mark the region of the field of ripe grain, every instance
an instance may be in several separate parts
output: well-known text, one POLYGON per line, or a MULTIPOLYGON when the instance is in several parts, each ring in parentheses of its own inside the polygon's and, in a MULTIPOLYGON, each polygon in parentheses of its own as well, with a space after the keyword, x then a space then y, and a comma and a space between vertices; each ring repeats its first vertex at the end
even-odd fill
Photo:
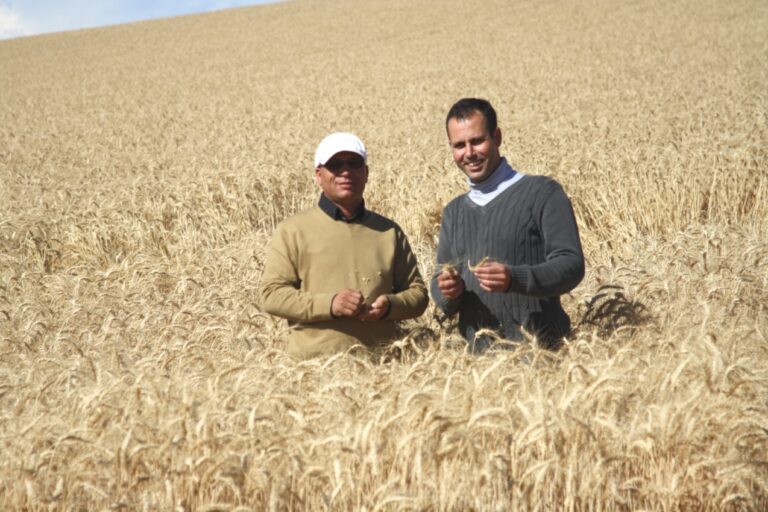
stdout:
POLYGON ((92 30, 0 41, 0 510, 433 510, 755 511, 768 509, 768 6, 760 0, 601 1, 299 0, 278 4, 92 30), (346 355, 297 363, 282 352, 286 324, 261 312, 258 295, 265 246, 277 222, 317 201, 311 159, 318 140, 333 130, 355 131, 371 150, 367 205, 399 222, 409 237, 425 277, 431 275, 442 206, 466 187, 448 152, 443 122, 448 107, 463 95, 488 98, 498 110, 505 154, 517 170, 558 178, 572 198, 587 259, 586 279, 563 301, 577 329, 555 354, 525 343, 518 351, 476 357, 466 354, 450 323, 438 321, 432 306, 380 362, 346 355))

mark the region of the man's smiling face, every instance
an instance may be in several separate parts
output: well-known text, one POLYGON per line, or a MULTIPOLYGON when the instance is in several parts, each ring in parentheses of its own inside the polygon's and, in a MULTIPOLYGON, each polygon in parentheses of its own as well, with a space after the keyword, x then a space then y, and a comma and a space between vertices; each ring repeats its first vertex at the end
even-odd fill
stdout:
POLYGON ((453 118, 448 121, 447 126, 448 137, 454 161, 459 168, 463 171, 472 182, 477 183, 484 181, 493 173, 498 166, 501 159, 499 149, 501 142, 501 131, 497 127, 493 134, 488 132, 486 121, 483 115, 479 112, 475 112, 468 117, 461 119, 453 118))

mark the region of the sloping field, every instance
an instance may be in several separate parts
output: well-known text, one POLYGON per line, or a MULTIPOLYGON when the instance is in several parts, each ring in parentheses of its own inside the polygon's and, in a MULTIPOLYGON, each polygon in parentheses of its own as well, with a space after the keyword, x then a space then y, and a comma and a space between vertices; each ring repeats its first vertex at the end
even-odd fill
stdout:
POLYGON ((768 6, 764 1, 514 1, 297 0, 286 3, 100 29, 0 41, 0 510, 648 510, 766 510, 768 503, 768 6), (440 323, 431 308, 379 362, 347 356, 296 363, 281 351, 286 325, 262 313, 257 296, 265 246, 277 222, 318 200, 311 160, 317 142, 332 130, 357 132, 371 149, 368 206, 395 219, 409 235, 425 275, 431 274, 442 205, 466 188, 445 144, 444 115, 455 99, 470 95, 488 98, 498 109, 505 155, 518 170, 557 177, 573 199, 588 262, 586 279, 563 301, 578 328, 562 350, 553 354, 529 344, 515 352, 477 357, 466 355, 449 322, 440 323))

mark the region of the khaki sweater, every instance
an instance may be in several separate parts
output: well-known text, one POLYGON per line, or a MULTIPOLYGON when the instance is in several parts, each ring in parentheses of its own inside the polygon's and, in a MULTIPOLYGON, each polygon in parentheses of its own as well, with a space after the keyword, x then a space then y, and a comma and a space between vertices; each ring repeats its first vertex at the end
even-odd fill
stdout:
POLYGON ((301 358, 339 352, 359 343, 369 347, 380 345, 396 336, 395 321, 420 316, 427 306, 428 296, 413 253, 404 232, 393 221, 367 210, 358 220, 349 223, 331 218, 317 206, 285 220, 278 226, 268 247, 261 289, 261 305, 266 312, 287 319, 292 328, 288 338, 288 353, 301 358), (360 290, 369 304, 380 295, 387 294, 392 308, 383 320, 365 322, 355 319, 334 319, 330 313, 333 295, 347 288, 360 290))

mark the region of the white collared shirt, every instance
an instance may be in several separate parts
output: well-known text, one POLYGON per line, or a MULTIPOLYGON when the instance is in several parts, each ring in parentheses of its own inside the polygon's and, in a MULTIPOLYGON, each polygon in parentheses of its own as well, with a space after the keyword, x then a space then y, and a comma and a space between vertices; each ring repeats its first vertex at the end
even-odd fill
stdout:
POLYGON ((506 158, 502 158, 497 168, 489 178, 479 183, 473 183, 468 177, 467 179, 470 189, 468 196, 475 203, 481 206, 486 205, 505 190, 521 180, 526 175, 516 171, 507 163, 506 158))

